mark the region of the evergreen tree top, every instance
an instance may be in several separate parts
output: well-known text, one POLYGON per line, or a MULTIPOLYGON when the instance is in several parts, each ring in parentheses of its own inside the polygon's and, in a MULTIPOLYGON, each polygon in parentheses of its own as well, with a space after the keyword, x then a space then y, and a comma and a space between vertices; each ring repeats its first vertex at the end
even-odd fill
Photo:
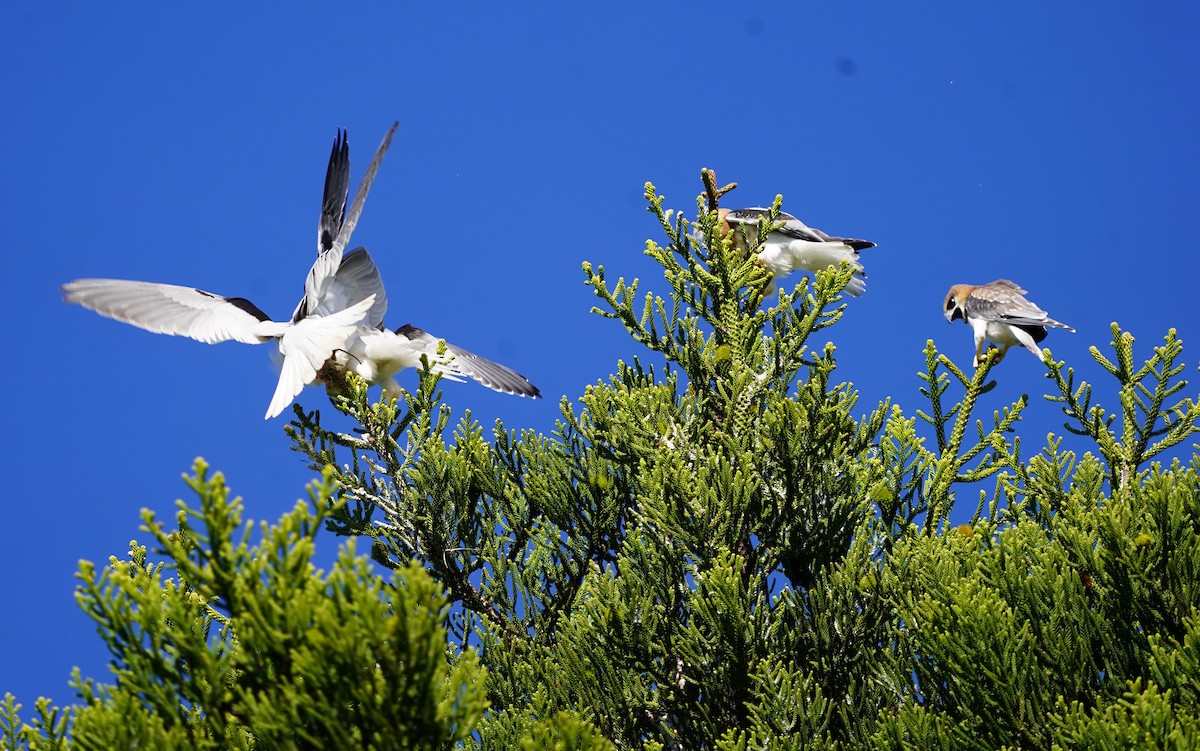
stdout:
MULTIPOLYGON (((1017 435, 1030 400, 1023 395, 984 415, 980 398, 996 388, 994 352, 970 372, 927 343, 917 409, 905 412, 900 395, 859 412, 855 386, 836 380, 836 348, 820 339, 849 311, 842 295, 857 271, 846 262, 768 294, 769 272, 756 262, 757 246, 722 233, 720 206, 731 189, 705 170, 695 221, 669 210, 650 183, 645 197, 663 235, 644 250, 662 269, 665 294, 583 264, 599 313, 623 327, 634 343, 613 374, 560 405, 561 417, 550 434, 483 427, 466 414, 455 424, 429 369, 400 401, 373 403, 363 382, 352 376, 334 405, 357 424, 352 432, 330 430, 321 414, 298 409, 289 436, 321 477, 310 500, 250 544, 222 482, 199 464, 191 483, 200 507, 181 511, 175 531, 146 516, 157 564, 141 544, 100 572, 84 566, 79 599, 115 655, 112 687, 76 679, 84 706, 65 712, 42 704, 32 726, 21 726, 13 699, 0 712, 0 729, 9 748, 88 745, 149 738, 160 747, 389 747, 732 749, 771 748, 1011 748, 1185 746, 1199 738, 1200 460, 1160 462, 1200 431, 1200 407, 1183 376, 1182 346, 1172 329, 1145 362, 1135 361, 1132 337, 1114 324, 1110 355, 1091 351, 1114 385, 1092 386, 1046 352, 1043 361, 1071 436, 1050 436, 1035 454, 1017 435), (340 535, 369 537, 373 561, 391 571, 388 580, 347 551, 327 575, 309 564, 313 535, 321 525, 340 535)), ((761 220, 775 225, 784 205, 778 197, 761 220)))

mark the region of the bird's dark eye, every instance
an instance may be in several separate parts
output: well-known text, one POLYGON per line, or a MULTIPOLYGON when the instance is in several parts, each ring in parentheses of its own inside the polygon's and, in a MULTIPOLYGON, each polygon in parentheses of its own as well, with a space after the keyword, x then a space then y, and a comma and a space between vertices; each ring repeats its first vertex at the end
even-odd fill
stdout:
POLYGON ((946 300, 945 307, 947 311, 953 308, 955 302, 953 298, 950 298, 946 300))

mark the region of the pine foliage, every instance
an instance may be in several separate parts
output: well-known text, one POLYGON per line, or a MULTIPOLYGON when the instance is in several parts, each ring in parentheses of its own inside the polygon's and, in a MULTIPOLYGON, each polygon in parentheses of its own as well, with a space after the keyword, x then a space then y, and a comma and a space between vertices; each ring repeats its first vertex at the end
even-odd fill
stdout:
POLYGON ((831 268, 763 300, 767 273, 717 232, 716 208, 726 192, 707 170, 696 221, 687 221, 646 184, 647 204, 663 235, 644 252, 662 267, 666 292, 654 293, 585 262, 583 270, 600 314, 626 330, 636 349, 574 402, 564 399, 550 435, 453 419, 430 372, 398 403, 374 403, 354 377, 335 405, 358 425, 351 433, 327 428, 321 414, 298 409, 289 435, 322 478, 313 490, 314 513, 299 507, 253 547, 239 537, 240 508, 200 466, 192 482, 202 501, 170 534, 149 516, 146 524, 165 563, 153 564, 142 546, 100 574, 84 569, 79 597, 113 651, 116 682, 112 687, 76 679, 83 706, 62 711, 40 702, 30 726, 20 724, 13 699, 0 707, 0 729, 9 748, 123 747, 136 738, 149 747, 459 747, 485 749, 714 749, 1187 748, 1200 738, 1200 460, 1190 441, 1200 429, 1200 400, 1187 396, 1182 345, 1173 330, 1139 363, 1132 336, 1113 323, 1111 354, 1091 353, 1113 384, 1092 386, 1045 352, 1044 363, 1069 436, 1050 435, 1034 454, 1016 433, 1030 401, 1019 395, 988 415, 981 405, 997 397, 994 354, 969 372, 927 343, 916 410, 889 401, 864 409, 852 384, 836 379, 836 348, 825 340, 847 309, 840 296, 853 270, 831 268), (339 535, 370 537, 372 560, 393 572, 388 584, 347 551, 328 576, 310 568, 312 534, 321 523, 339 535))
POLYGON ((486 706, 480 669, 473 655, 449 653, 443 625, 447 605, 432 579, 418 567, 406 567, 386 584, 348 544, 327 574, 312 567, 313 539, 327 513, 337 509, 331 472, 311 487, 315 515, 303 502, 274 526, 261 528, 261 544, 249 544, 250 528, 241 524, 241 501, 229 498, 223 479, 199 461, 188 483, 199 497, 198 509, 180 505, 176 529, 168 531, 150 512, 144 512, 145 527, 163 560, 152 563, 146 546, 132 543, 128 560, 113 560, 98 573, 88 563, 81 566, 78 598, 111 651, 115 684, 103 685, 74 676, 82 704, 65 713, 39 700, 35 722, 23 727, 12 696, 0 708, 0 723, 6 748, 157 749, 448 748, 468 735, 486 706))

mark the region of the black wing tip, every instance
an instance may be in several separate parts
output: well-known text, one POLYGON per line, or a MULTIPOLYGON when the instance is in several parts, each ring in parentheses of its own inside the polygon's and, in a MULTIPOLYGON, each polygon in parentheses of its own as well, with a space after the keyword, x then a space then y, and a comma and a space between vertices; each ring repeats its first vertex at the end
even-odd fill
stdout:
POLYGON ((475 364, 476 368, 466 374, 481 384, 497 392, 534 399, 542 398, 541 392, 530 380, 523 375, 505 366, 470 353, 459 350, 457 354, 464 359, 475 364))
POLYGON ((476 360, 487 367, 490 372, 477 372, 471 376, 480 383, 493 390, 512 395, 537 399, 542 397, 540 390, 525 376, 505 366, 475 356, 476 360))
POLYGON ((348 133, 347 130, 339 127, 335 136, 331 152, 327 170, 327 185, 336 165, 348 164, 349 158, 348 133))
MULTIPOLYGON (((502 393, 534 399, 542 398, 541 391, 524 376, 511 369, 453 345, 446 344, 456 358, 482 366, 484 371, 471 373, 464 372, 460 374, 476 381, 487 388, 502 393)), ((405 324, 394 330, 396 334, 412 340, 431 335, 412 324, 405 324)))
POLYGON ((482 385, 492 390, 510 395, 535 399, 543 398, 540 390, 525 377, 514 371, 509 371, 514 378, 509 377, 504 380, 482 378, 477 375, 471 376, 482 385))
POLYGON ((332 171, 333 166, 343 164, 348 165, 349 157, 348 130, 342 128, 338 128, 329 159, 330 171, 332 171))
POLYGON ((348 131, 338 127, 327 167, 322 200, 321 216, 319 224, 318 247, 320 253, 331 249, 345 216, 346 202, 349 189, 349 160, 348 131))

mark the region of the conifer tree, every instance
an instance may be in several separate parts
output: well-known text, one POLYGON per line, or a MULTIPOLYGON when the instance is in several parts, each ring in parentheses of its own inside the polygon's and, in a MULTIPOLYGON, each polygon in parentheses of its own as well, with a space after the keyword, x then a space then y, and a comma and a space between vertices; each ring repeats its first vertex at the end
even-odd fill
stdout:
POLYGON ((275 526, 261 528, 259 544, 249 544, 250 528, 241 524, 241 499, 231 499, 220 473, 209 476, 206 464, 197 459, 194 475, 185 479, 200 501, 195 509, 180 503, 176 529, 170 531, 147 510, 142 516, 161 562, 152 562, 147 546, 132 542, 128 560, 113 559, 99 572, 86 562, 79 572, 78 604, 91 616, 111 653, 115 684, 105 686, 75 673, 72 683, 83 703, 63 711, 39 699, 32 723, 22 724, 14 697, 7 695, 0 707, 0 747, 8 749, 413 749, 450 748, 470 734, 485 707, 482 670, 472 654, 448 652, 444 628, 446 602, 431 578, 418 567, 402 567, 389 582, 382 582, 367 560, 345 545, 328 574, 313 568, 314 537, 327 514, 338 510, 330 471, 310 487, 314 513, 302 502, 275 526))
POLYGON ((313 515, 301 508, 265 534, 261 554, 232 541, 239 524, 219 485, 198 471, 201 513, 183 515, 173 535, 148 517, 148 528, 179 579, 165 580, 140 547, 100 576, 84 570, 80 601, 101 626, 118 665, 113 688, 78 680, 85 705, 66 711, 39 704, 33 725, 21 726, 11 696, 0 717, 7 747, 55 748, 137 738, 154 747, 417 747, 611 749, 1185 748, 1200 740, 1200 459, 1159 461, 1200 431, 1200 403, 1184 391, 1182 345, 1173 331, 1139 364, 1132 336, 1113 324, 1112 355, 1091 349, 1116 389, 1088 384, 1047 353, 1044 362, 1070 436, 1050 436, 1035 454, 1017 437, 1026 396, 983 416, 979 399, 993 388, 994 353, 970 374, 927 343, 919 407, 909 413, 890 401, 864 409, 852 385, 835 379, 836 349, 822 340, 846 310, 840 296, 852 269, 829 269, 764 300, 765 271, 717 232, 716 209, 728 191, 706 170, 695 222, 669 210, 649 183, 645 195, 663 236, 644 251, 662 267, 666 292, 642 294, 640 281, 610 280, 603 267, 583 266, 599 312, 629 332, 633 348, 610 375, 561 405, 561 417, 549 435, 453 419, 429 371, 400 403, 374 403, 353 376, 335 405, 358 424, 350 434, 326 428, 320 413, 297 410, 291 439, 321 475, 313 515), (341 535, 370 537, 374 562, 392 571, 389 586, 347 553, 327 578, 306 568, 307 542, 319 522, 341 535))
POLYGON ((832 269, 764 301, 764 271, 716 232, 716 209, 726 191, 707 170, 695 223, 669 210, 649 183, 645 194, 665 238, 644 251, 663 268, 667 294, 641 294, 638 280, 610 282, 603 268, 584 263, 585 279, 600 301, 594 311, 622 325, 640 350, 573 404, 566 400, 551 436, 484 429, 464 416, 447 442, 450 414, 427 377, 402 406, 371 405, 360 387, 342 406, 363 425, 356 437, 325 432, 315 415, 301 415, 294 438, 316 467, 335 464, 349 503, 333 523, 338 533, 372 536, 376 560, 389 567, 420 560, 456 602, 452 631, 462 649, 476 648, 487 669, 490 706, 477 738, 480 748, 513 748, 545 717, 573 716, 619 748, 787 748, 975 746, 1045 747, 1136 716, 1143 700, 1171 710, 1173 730, 1189 726, 1196 712, 1174 698, 1198 685, 1190 655, 1199 574, 1197 466, 1146 464, 1196 433, 1200 404, 1181 394, 1181 346, 1172 330, 1147 362, 1134 366, 1131 336, 1113 325, 1114 360, 1091 352, 1117 382, 1121 411, 1112 415, 1092 401, 1093 389, 1047 355, 1045 362, 1072 432, 1088 437, 1099 451, 1079 456, 1056 437, 1027 461, 1016 433, 1026 396, 984 420, 976 417, 979 398, 993 387, 994 354, 971 375, 927 344, 922 407, 909 416, 889 402, 860 413, 852 384, 834 381, 835 349, 816 336, 840 320, 850 268, 832 269), (951 511, 986 481, 995 487, 970 508, 970 522, 952 529, 951 511), (1170 677, 1161 672, 1155 650, 1172 655, 1170 677))

